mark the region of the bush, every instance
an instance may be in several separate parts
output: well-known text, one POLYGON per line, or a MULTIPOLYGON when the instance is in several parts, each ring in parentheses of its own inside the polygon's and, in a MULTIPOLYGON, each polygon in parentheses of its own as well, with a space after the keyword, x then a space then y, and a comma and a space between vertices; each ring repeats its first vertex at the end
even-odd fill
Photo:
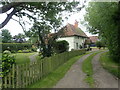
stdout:
POLYGON ((33 52, 30 50, 24 50, 21 52, 26 53, 33 52))
POLYGON ((2 53, 5 54, 11 55, 10 54, 12 53, 8 50, 6 50, 2 53))
POLYGON ((31 51, 36 52, 37 52, 37 46, 36 48, 33 44, 31 50, 31 51))
POLYGON ((100 50, 102 48, 100 47, 105 47, 105 45, 102 41, 98 41, 97 40, 96 45, 100 50))
POLYGON ((62 53, 68 51, 69 47, 69 43, 65 40, 61 41, 57 41, 54 45, 54 51, 57 53, 62 53))
POLYGON ((0 44, 2 47, 2 52, 6 50, 8 50, 12 52, 17 52, 19 50, 31 49, 32 48, 32 44, 28 43, 0 43, 0 44))
POLYGON ((22 53, 23 51, 22 50, 18 50, 18 53, 22 53))
POLYGON ((2 55, 1 62, 2 60, 2 68, 1 66, 2 70, 2 77, 3 77, 8 74, 8 71, 9 73, 11 69, 13 64, 15 63, 15 58, 13 55, 12 56, 10 51, 4 51, 2 55))

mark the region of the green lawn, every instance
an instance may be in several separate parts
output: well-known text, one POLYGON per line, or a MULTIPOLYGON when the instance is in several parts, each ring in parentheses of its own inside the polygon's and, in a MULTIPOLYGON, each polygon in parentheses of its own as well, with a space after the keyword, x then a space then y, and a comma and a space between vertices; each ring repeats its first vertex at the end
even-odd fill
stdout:
POLYGON ((29 56, 36 54, 34 53, 18 53, 14 54, 15 56, 16 61, 15 59, 16 64, 20 64, 29 63, 30 61, 29 56))
POLYGON ((100 61, 104 69, 105 68, 106 69, 111 73, 119 78, 120 78, 120 73, 118 68, 120 65, 119 63, 114 62, 114 60, 112 60, 109 56, 109 52, 106 52, 102 54, 100 58, 100 61))
MULTIPOLYGON (((29 86, 28 88, 52 88, 59 80, 63 78, 66 73, 74 63, 78 60, 80 60, 78 59, 84 55, 79 55, 81 56, 77 56, 73 58, 72 58, 65 63, 59 67, 54 71, 47 75, 47 77, 45 77, 39 81, 29 86)), ((89 52, 85 54, 91 53, 89 52)))
POLYGON ((86 76, 84 80, 88 83, 90 87, 94 87, 94 80, 92 76, 93 75, 93 71, 92 62, 91 62, 94 56, 98 53, 100 52, 96 52, 94 53, 88 57, 88 58, 83 61, 82 66, 82 70, 85 74, 86 72, 86 76))

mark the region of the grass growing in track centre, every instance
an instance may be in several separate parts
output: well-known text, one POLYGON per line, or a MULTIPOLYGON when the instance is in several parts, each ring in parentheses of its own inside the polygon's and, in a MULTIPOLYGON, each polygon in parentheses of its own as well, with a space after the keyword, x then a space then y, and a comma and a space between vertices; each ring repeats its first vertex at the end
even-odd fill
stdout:
POLYGON ((87 82, 92 89, 94 86, 94 80, 92 76, 93 75, 93 71, 92 62, 91 62, 94 56, 100 52, 96 52, 94 53, 85 59, 82 64, 82 70, 85 74, 86 72, 86 76, 84 80, 86 81, 84 82, 87 82))

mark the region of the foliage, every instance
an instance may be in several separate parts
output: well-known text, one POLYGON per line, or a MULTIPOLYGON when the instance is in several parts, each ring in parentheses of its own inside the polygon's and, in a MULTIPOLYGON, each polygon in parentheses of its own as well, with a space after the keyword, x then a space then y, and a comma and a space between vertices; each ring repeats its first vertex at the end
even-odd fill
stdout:
POLYGON ((7 29, 3 29, 2 32, 2 42, 4 43, 8 43, 12 41, 12 36, 8 30, 7 29))
POLYGON ((26 42, 25 35, 24 35, 20 33, 17 35, 13 36, 13 42, 16 43, 25 43, 26 42))
POLYGON ((3 77, 7 75, 9 71, 10 73, 10 69, 12 68, 12 66, 15 62, 15 57, 12 55, 11 55, 10 51, 6 51, 4 52, 3 52, 2 56, 1 60, 2 58, 2 75, 3 77))
POLYGON ((112 59, 118 62, 120 60, 117 58, 120 58, 119 51, 119 44, 118 42, 119 38, 118 40, 119 32, 118 34, 119 30, 118 28, 119 26, 118 22, 120 22, 120 16, 119 18, 120 9, 119 11, 120 4, 117 2, 91 2, 86 10, 87 10, 87 13, 85 17, 85 20, 88 21, 89 27, 88 25, 89 32, 94 33, 92 34, 97 34, 98 32, 99 36, 100 36, 104 38, 105 38, 106 42, 107 45, 110 52, 110 55, 112 59))
POLYGON ((8 1, 6 4, 6 0, 2 0, 5 2, 2 2, 2 6, 3 5, 0 9, 3 11, 1 12, 0 13, 6 13, 8 11, 12 8, 14 9, 11 12, 1 24, 0 23, 1 27, 0 28, 4 27, 12 17, 14 15, 15 15, 21 19, 19 20, 21 20, 25 21, 21 18, 25 16, 28 17, 31 21, 35 21, 40 20, 40 19, 38 19, 35 17, 33 16, 38 15, 40 17, 44 17, 42 18, 41 19, 41 21, 43 21, 43 20, 52 18, 51 22, 54 22, 55 16, 58 20, 59 18, 58 16, 62 15, 61 14, 61 12, 65 11, 69 11, 69 12, 73 10, 76 6, 77 8, 78 2, 23 2, 25 3, 21 2, 16 2, 8 1))
POLYGON ((97 40, 96 45, 100 50, 102 48, 100 47, 105 47, 104 43, 102 41, 98 41, 97 40))
POLYGON ((30 53, 32 51, 30 50, 22 50, 23 53, 30 53))
POLYGON ((2 47, 2 51, 8 50, 12 52, 17 52, 19 50, 31 49, 32 48, 32 44, 28 43, 0 43, 0 44, 2 47))
POLYGON ((55 42, 53 47, 55 52, 58 53, 62 53, 68 51, 69 47, 69 43, 65 40, 61 41, 57 41, 55 42))
POLYGON ((22 53, 22 50, 18 50, 18 53, 22 53))
POLYGON ((37 47, 34 45, 32 45, 31 51, 36 52, 37 52, 37 47))
POLYGON ((18 53, 29 53, 33 51, 30 50, 18 50, 18 53))
POLYGON ((104 52, 106 53, 101 54, 100 61, 103 67, 111 73, 119 78, 120 78, 120 74, 119 69, 120 63, 116 63, 115 61, 110 58, 109 52, 104 52))

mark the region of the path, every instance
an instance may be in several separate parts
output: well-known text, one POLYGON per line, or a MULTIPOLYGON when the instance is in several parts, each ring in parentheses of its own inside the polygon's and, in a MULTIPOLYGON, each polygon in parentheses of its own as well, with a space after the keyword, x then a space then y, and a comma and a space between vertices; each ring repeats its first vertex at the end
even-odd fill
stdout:
POLYGON ((35 53, 34 55, 29 56, 30 60, 30 62, 35 62, 36 61, 36 57, 38 54, 39 53, 35 53))
POLYGON ((104 69, 103 68, 101 65, 99 61, 100 55, 101 54, 104 52, 100 53, 95 56, 94 57, 92 61, 94 74, 93 76, 95 80, 95 87, 98 88, 118 88, 118 80, 114 78, 116 77, 114 76, 104 69))
POLYGON ((56 84, 54 88, 89 88, 88 84, 84 82, 85 75, 82 71, 82 64, 83 60, 84 60, 93 53, 89 53, 91 54, 84 55, 81 59, 80 57, 80 61, 79 59, 75 64, 74 63, 70 69, 62 79, 56 84))

